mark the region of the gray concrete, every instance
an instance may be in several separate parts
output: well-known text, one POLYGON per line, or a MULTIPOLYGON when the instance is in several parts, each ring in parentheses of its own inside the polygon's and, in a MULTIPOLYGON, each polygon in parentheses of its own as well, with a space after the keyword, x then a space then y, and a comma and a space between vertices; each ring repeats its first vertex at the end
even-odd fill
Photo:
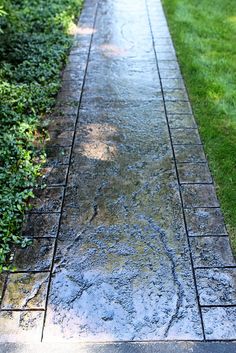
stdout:
POLYGON ((76 343, 56 344, 58 343, 50 344, 43 343, 39 344, 0 344, 0 349, 1 353, 45 353, 43 352, 52 353, 127 353, 235 353, 235 343, 197 343, 191 342, 151 343, 152 342, 144 343, 129 343, 103 344, 80 344, 76 343))
MULTIPOLYGON (((87 0, 78 26, 78 30, 68 63, 63 75, 63 83, 54 112, 48 119, 51 141, 47 149, 49 157, 42 182, 48 184, 45 190, 38 190, 33 210, 26 218, 23 234, 35 239, 31 248, 16 251, 13 260, 18 272, 0 277, 2 296, 0 316, 1 342, 40 342, 41 338, 46 345, 36 345, 34 350, 63 351, 63 344, 54 349, 50 342, 71 342, 66 351, 75 352, 233 352, 234 344, 200 344, 196 342, 207 340, 236 340, 236 268, 216 193, 179 67, 160 0, 87 0), (167 341, 174 343, 128 344, 83 346, 82 342, 167 341), (192 341, 177 344, 173 341, 192 341)), ((11 345, 3 348, 13 352, 30 352, 32 346, 11 345)))

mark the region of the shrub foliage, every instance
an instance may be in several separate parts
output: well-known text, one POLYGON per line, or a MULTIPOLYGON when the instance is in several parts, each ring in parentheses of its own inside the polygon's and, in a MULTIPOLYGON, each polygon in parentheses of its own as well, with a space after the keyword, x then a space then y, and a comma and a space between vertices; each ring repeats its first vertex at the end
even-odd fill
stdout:
POLYGON ((11 252, 12 245, 26 246, 26 241, 20 234, 24 213, 29 207, 29 197, 33 197, 33 190, 37 183, 37 178, 40 173, 40 166, 44 159, 44 152, 38 147, 45 136, 45 132, 43 128, 43 118, 53 106, 56 94, 60 86, 60 73, 67 56, 72 40, 68 32, 69 25, 78 16, 81 6, 82 0, 0 0, 0 98, 1 102, 0 119, 0 261, 0 272, 8 267, 7 263, 11 252))

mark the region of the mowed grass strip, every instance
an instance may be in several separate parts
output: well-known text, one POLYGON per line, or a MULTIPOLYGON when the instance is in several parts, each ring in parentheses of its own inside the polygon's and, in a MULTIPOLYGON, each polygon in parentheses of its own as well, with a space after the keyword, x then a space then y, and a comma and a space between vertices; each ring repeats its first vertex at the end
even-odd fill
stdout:
POLYGON ((178 58, 188 91, 210 166, 216 185, 218 195, 224 214, 234 254, 236 256, 236 0, 201 0, 162 0, 170 29, 176 49, 178 58))

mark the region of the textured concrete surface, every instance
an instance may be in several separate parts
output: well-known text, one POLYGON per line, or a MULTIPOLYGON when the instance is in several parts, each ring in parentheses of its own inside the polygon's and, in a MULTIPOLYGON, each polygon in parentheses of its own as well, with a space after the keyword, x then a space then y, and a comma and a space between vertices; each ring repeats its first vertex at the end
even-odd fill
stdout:
POLYGON ((102 344, 92 344, 64 343, 54 343, 46 344, 48 343, 34 344, 16 344, 12 343, 0 344, 0 349, 1 353, 65 353, 63 352, 70 353, 235 353, 235 343, 197 343, 192 342, 150 343, 152 342, 144 343, 134 343, 128 342, 130 343, 102 344))
MULTIPOLYGON (((23 234, 34 240, 32 247, 16 251, 12 260, 17 272, 0 277, 1 304, 0 319, 1 342, 45 342, 45 345, 36 345, 35 350, 53 351, 52 342, 71 342, 66 351, 97 352, 232 352, 236 344, 199 344, 198 341, 215 340, 236 340, 236 301, 235 264, 214 186, 178 64, 160 0, 87 0, 78 25, 78 30, 68 63, 63 73, 63 83, 53 114, 48 118, 51 140, 47 147, 48 158, 42 183, 48 184, 46 189, 39 189, 31 211, 26 217, 23 234), (173 341, 165 344, 83 345, 83 342, 119 342, 123 341, 173 341), (81 344, 73 349, 73 342, 81 344), (174 343, 183 340, 190 343, 174 343)), ((14 352, 31 351, 32 346, 6 344, 2 349, 14 352)), ((57 345, 57 352, 65 348, 57 345)))
POLYGON ((48 282, 48 273, 13 273, 8 276, 7 285, 2 302, 1 308, 6 310, 13 309, 41 309, 45 308, 46 294, 46 289, 48 282))

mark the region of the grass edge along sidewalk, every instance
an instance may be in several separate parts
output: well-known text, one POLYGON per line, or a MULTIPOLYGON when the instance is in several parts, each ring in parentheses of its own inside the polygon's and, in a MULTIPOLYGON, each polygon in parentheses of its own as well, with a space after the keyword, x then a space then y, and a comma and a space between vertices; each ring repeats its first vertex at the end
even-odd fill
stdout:
POLYGON ((216 189, 224 215, 234 255, 236 255, 236 83, 235 79, 236 73, 236 2, 232 0, 217 0, 213 2, 209 0, 162 0, 163 5, 181 69, 188 91, 194 113, 207 156, 210 168, 216 184, 216 189))

